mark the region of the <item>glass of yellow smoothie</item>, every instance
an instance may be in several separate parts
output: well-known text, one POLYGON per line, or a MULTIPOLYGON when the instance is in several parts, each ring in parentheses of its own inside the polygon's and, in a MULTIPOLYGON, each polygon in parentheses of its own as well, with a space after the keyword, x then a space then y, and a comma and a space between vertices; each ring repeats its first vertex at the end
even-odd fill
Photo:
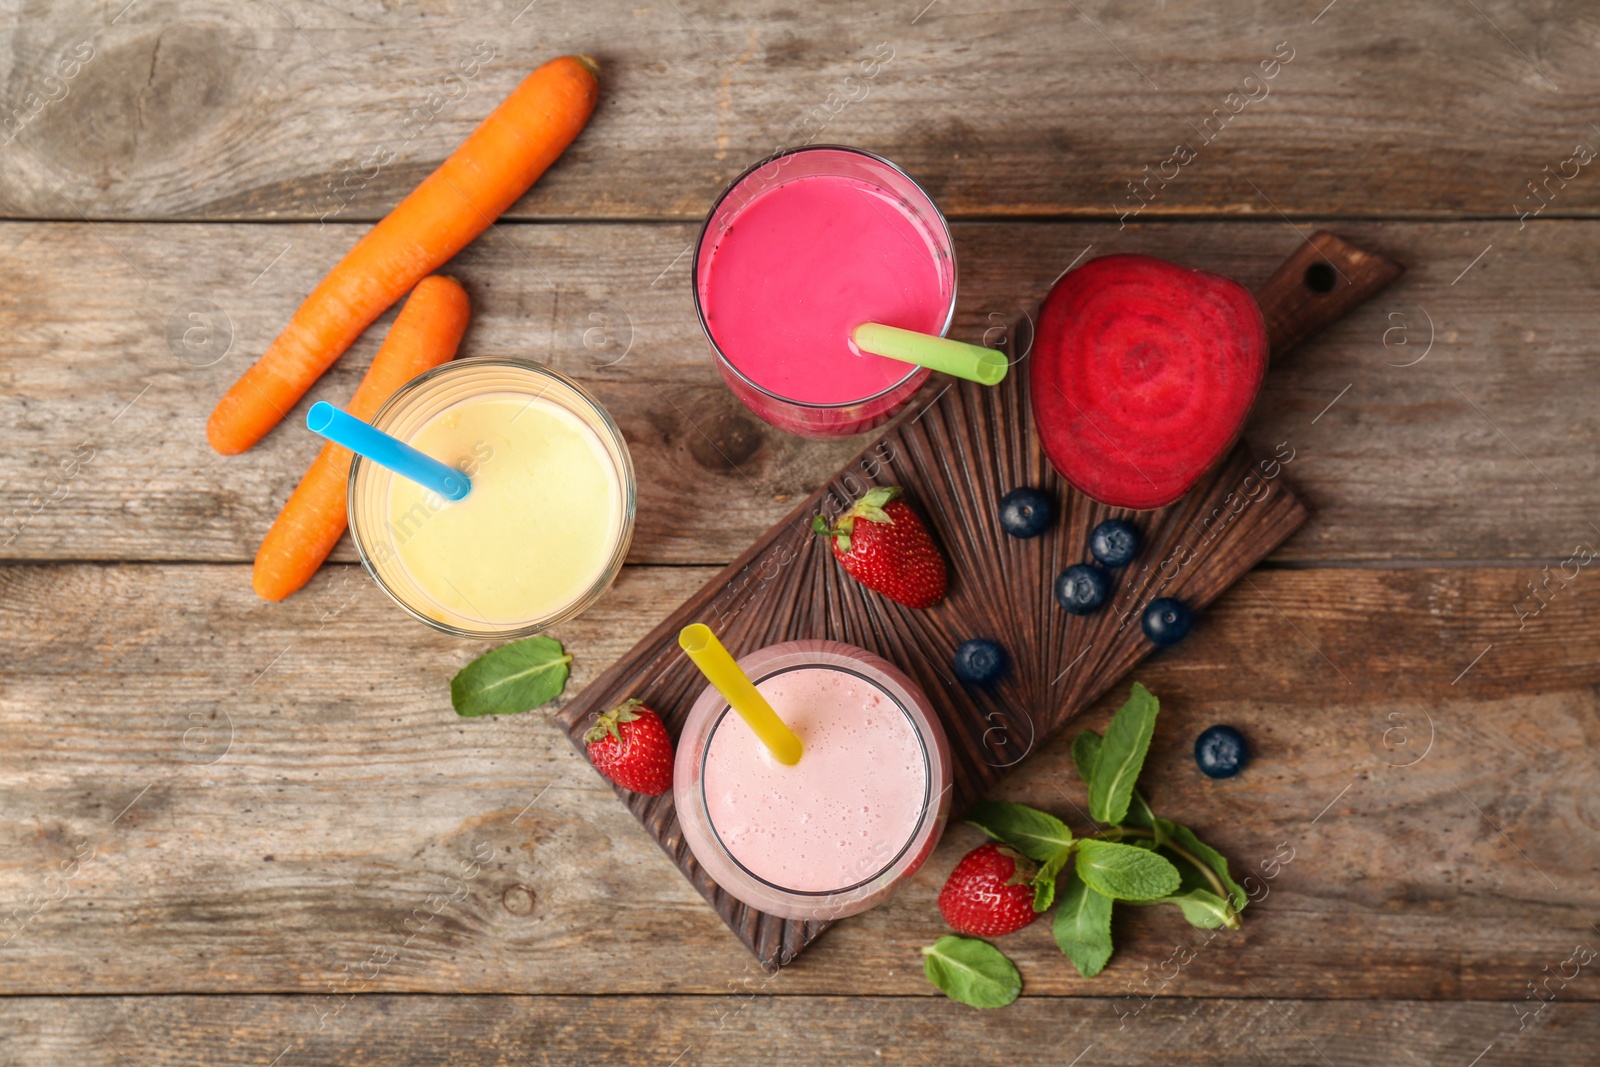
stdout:
POLYGON ((461 501, 452 501, 357 455, 351 467, 348 496, 349 524, 361 559, 376 582, 406 610, 431 625, 458 636, 503 639, 532 635, 583 611, 611 584, 626 557, 635 516, 635 480, 625 440, 605 410, 576 382, 536 364, 519 360, 478 358, 447 363, 408 382, 375 414, 374 427, 467 474, 472 491, 461 501))

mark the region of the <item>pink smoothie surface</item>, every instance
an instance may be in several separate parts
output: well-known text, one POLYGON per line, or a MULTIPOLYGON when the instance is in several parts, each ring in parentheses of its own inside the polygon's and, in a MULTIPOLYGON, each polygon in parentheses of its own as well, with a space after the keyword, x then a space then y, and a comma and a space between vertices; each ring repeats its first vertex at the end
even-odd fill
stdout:
POLYGON ((849 339, 855 326, 868 322, 937 334, 945 324, 950 294, 941 286, 941 263, 932 237, 897 196, 859 179, 817 174, 779 184, 755 197, 717 238, 699 278, 701 303, 709 332, 723 355, 752 382, 778 396, 803 403, 840 404, 866 399, 888 390, 915 369, 909 364, 857 351, 849 339))
POLYGON ((776 762, 737 715, 729 711, 712 734, 702 780, 711 823, 727 850, 752 874, 784 889, 823 893, 848 888, 876 875, 896 858, 914 834, 923 813, 927 789, 926 761, 917 731, 896 702, 875 685, 852 674, 825 668, 800 668, 758 682, 758 688, 803 743, 802 759, 792 768, 776 762))

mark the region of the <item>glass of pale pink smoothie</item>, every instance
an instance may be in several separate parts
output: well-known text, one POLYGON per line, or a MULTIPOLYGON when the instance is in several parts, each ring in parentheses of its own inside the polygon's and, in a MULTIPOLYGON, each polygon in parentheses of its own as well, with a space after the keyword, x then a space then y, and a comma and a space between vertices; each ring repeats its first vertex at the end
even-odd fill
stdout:
POLYGON ((897 166, 872 153, 841 146, 812 146, 781 152, 753 166, 731 184, 710 210, 696 247, 693 274, 696 308, 720 373, 743 403, 771 425, 807 437, 828 438, 861 433, 884 423, 909 401, 930 374, 929 370, 859 350, 849 336, 855 327, 868 321, 943 337, 952 320, 956 295, 955 257, 949 227, 928 195, 897 166))
POLYGON ((674 781, 675 809, 687 844, 712 879, 734 897, 759 910, 791 919, 826 920, 866 911, 886 898, 924 863, 943 831, 950 802, 951 760, 944 730, 923 693, 902 671, 870 652, 839 642, 808 640, 769 646, 739 660, 739 665, 803 744, 803 755, 796 766, 779 764, 716 690, 708 686, 691 710, 676 749, 674 781))

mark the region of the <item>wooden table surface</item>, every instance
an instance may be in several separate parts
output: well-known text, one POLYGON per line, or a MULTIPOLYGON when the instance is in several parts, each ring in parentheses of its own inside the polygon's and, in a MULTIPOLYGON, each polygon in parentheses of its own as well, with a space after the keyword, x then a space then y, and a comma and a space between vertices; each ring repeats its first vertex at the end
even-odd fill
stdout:
MULTIPOLYGON (((8 1064, 1068 1064, 1593 1064, 1600 1036, 1600 579, 1587 564, 1600 544, 1600 382, 1593 353, 1600 312, 1599 13, 1577 0, 1174 2, 661 3, 63 0, 0 9, 0 483, 0 1062, 8 1064), (1296 450, 1288 476, 1314 513, 1306 527, 1208 614, 1190 640, 1138 671, 1165 704, 1148 772, 1153 798, 1225 850, 1262 890, 1239 932, 1209 938, 1160 908, 1119 916, 1117 956, 1098 979, 1080 980, 1040 924, 1003 942, 1026 980, 1021 1002, 984 1014, 944 1000, 922 979, 918 949, 945 931, 933 903, 942 877, 979 834, 961 825, 892 903, 839 925, 778 978, 762 972, 542 713, 468 722, 449 709, 448 677, 481 649, 416 625, 370 585, 346 543, 305 592, 274 606, 253 597, 248 568, 260 536, 318 446, 292 419, 247 455, 223 459, 205 447, 204 417, 325 271, 539 61, 584 50, 605 65, 595 120, 549 176, 451 265, 475 305, 464 353, 532 357, 585 381, 622 425, 640 474, 639 527, 624 574, 592 611, 555 631, 576 657, 569 698, 863 443, 808 443, 765 427, 739 407, 709 365, 688 294, 686 253, 700 217, 726 180, 777 145, 855 143, 897 159, 951 216, 961 267, 956 337, 979 341, 1083 255, 1146 251, 1257 283, 1315 227, 1327 227, 1410 266, 1401 282, 1271 372, 1246 437, 1296 450), (1202 779, 1187 752, 1198 729, 1225 720, 1251 734, 1257 762, 1224 784, 1202 779)), ((1002 795, 1069 814, 1080 789, 1062 741, 1033 754, 1002 795)), ((369 332, 307 399, 347 400, 392 316, 369 332)))

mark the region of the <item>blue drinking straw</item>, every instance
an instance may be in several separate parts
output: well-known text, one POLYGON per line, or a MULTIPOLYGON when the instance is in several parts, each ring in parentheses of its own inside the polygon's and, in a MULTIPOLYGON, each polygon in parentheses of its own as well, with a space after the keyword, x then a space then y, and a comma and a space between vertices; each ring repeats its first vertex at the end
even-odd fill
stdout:
POLYGON ((397 474, 454 501, 464 499, 470 491, 471 483, 465 474, 376 429, 369 424, 325 402, 316 402, 306 415, 308 429, 397 474))

